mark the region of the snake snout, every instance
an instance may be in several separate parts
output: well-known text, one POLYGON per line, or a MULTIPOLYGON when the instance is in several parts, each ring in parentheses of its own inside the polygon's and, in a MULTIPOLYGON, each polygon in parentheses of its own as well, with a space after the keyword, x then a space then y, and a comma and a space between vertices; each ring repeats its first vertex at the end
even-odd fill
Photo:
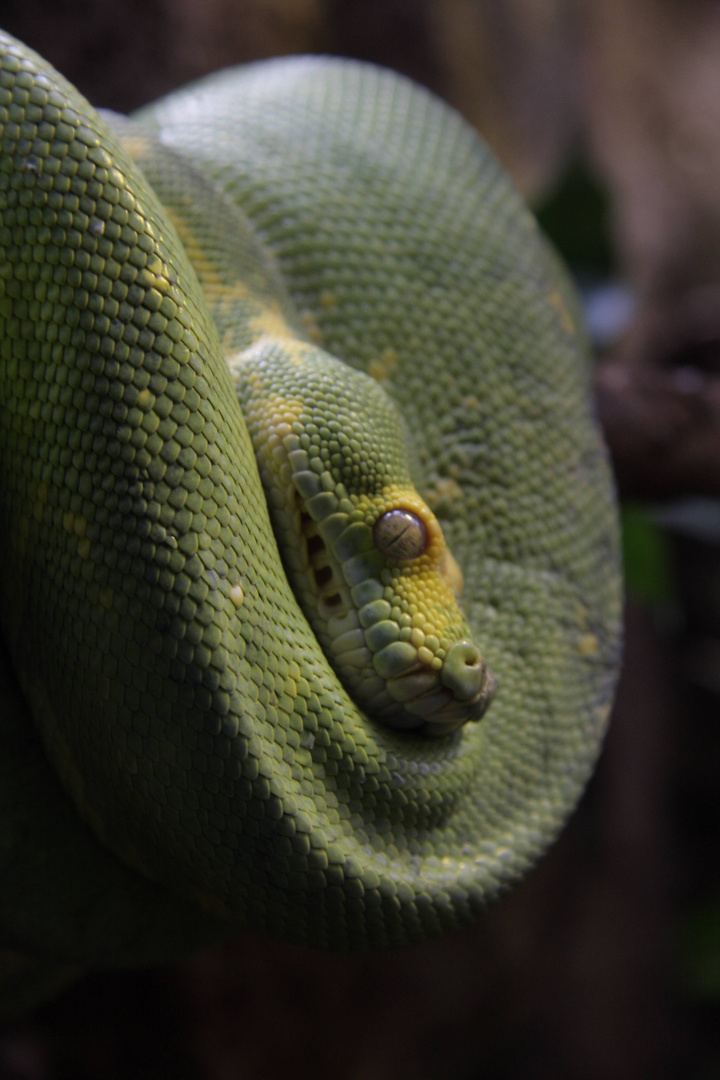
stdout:
POLYGON ((441 681, 452 693, 456 701, 469 704, 478 703, 479 709, 473 711, 473 718, 479 718, 486 709, 495 694, 497 687, 496 679, 487 667, 480 649, 472 641, 462 640, 453 645, 448 652, 444 662, 441 674, 441 681))

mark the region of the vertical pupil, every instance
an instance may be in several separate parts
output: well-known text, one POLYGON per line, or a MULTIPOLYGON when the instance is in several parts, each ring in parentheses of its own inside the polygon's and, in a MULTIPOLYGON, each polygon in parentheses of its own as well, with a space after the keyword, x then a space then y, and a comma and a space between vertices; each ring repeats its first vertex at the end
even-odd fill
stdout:
POLYGON ((384 514, 376 522, 373 531, 373 541, 379 552, 387 557, 402 561, 418 558, 425 551, 427 544, 427 530, 422 520, 412 512, 396 508, 384 514))

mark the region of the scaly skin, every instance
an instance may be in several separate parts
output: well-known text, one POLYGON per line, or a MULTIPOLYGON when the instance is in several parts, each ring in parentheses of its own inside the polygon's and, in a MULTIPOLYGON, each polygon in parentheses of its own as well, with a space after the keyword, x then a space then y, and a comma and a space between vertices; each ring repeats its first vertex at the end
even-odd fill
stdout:
POLYGON ((138 127, 112 119, 115 135, 60 75, 7 36, 2 40, 0 206, 2 512, 6 544, 0 577, 2 627, 9 658, 1 674, 4 760, 0 764, 0 913, 8 987, 28 954, 57 963, 37 997, 81 964, 148 964, 248 928, 322 948, 382 948, 420 939, 463 923, 532 864, 560 829, 593 766, 606 722, 617 663, 620 603, 616 520, 608 472, 588 401, 587 357, 570 288, 530 217, 485 148, 456 115, 404 79, 360 64, 296 58, 214 76, 140 114, 138 127), (299 602, 290 586, 273 535, 274 525, 299 602))
POLYGON ((279 308, 260 253, 252 267, 253 238, 232 205, 183 160, 117 117, 112 124, 140 165, 189 250, 195 252, 199 275, 223 333, 223 344, 254 448, 279 548, 291 585, 319 643, 354 700, 380 724, 441 736, 483 715, 497 688, 457 602, 463 585, 461 571, 447 547, 439 522, 412 484, 410 460, 401 415, 378 381, 344 364, 307 339, 300 318, 286 297, 279 308), (229 239, 231 249, 220 254, 216 247, 229 239), (218 285, 221 291, 217 306, 210 299, 218 285))

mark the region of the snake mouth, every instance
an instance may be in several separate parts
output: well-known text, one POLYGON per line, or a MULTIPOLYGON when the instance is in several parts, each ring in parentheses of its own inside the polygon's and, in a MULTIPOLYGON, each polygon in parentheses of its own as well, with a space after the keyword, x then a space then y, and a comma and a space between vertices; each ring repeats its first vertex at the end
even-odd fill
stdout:
MULTIPOLYGON (((486 664, 478 647, 471 641, 463 640, 454 644, 448 652, 442 667, 439 671, 429 668, 418 661, 412 662, 409 652, 405 654, 406 665, 402 671, 385 677, 385 688, 393 703, 380 709, 381 718, 390 726, 405 727, 422 726, 426 734, 438 736, 448 734, 467 722, 481 719, 497 692, 497 680, 486 664)), ((387 647, 373 657, 375 669, 383 675, 401 659, 400 650, 394 649, 389 656, 387 647)))

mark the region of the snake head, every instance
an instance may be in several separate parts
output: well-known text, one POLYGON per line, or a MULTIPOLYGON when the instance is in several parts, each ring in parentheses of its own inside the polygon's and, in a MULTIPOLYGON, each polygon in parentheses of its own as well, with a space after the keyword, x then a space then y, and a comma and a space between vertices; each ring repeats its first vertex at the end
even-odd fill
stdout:
POLYGON ((431 736, 444 735, 484 715, 498 687, 459 605, 463 576, 446 543, 439 521, 412 485, 404 428, 394 403, 373 379, 344 365, 313 345, 285 340, 260 342, 244 352, 242 363, 232 363, 285 566, 297 598, 337 674, 356 702, 376 722, 397 729, 418 729, 431 736))
POLYGON ((446 544, 439 521, 412 488, 388 486, 374 496, 359 496, 344 523, 343 516, 316 523, 329 555, 323 562, 338 565, 332 580, 346 583, 352 606, 343 605, 342 622, 328 624, 328 629, 344 629, 344 634, 331 636, 326 646, 341 677, 373 718, 389 726, 410 729, 420 727, 428 734, 444 734, 483 715, 496 691, 496 682, 457 602, 462 588, 462 574, 446 544), (363 674, 359 680, 356 673, 358 666, 363 674), (357 623, 350 632, 344 627, 357 623))

